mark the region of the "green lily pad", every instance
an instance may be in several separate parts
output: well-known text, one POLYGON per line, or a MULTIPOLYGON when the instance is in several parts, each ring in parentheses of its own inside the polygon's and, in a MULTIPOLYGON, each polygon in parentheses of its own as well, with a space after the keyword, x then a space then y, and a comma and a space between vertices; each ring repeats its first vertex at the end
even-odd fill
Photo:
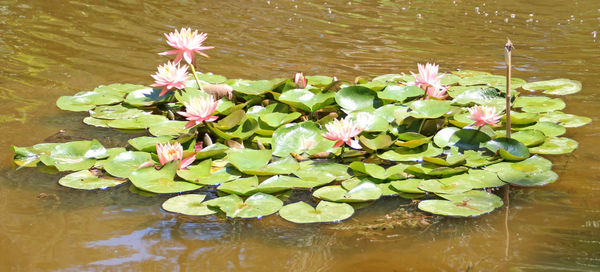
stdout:
POLYGON ((260 120, 270 126, 274 128, 276 128, 280 126, 291 122, 295 120, 301 116, 302 114, 298 112, 288 113, 272 112, 274 113, 265 113, 260 115, 260 120))
POLYGON ((399 147, 392 150, 389 150, 383 153, 378 155, 378 157, 385 160, 394 161, 417 161, 422 160, 424 156, 433 157, 440 155, 442 153, 442 149, 437 148, 431 143, 427 144, 429 145, 425 145, 414 148, 399 147))
POLYGON ((18 147, 13 145, 11 148, 14 152, 13 161, 17 166, 22 167, 36 167, 40 160, 40 155, 41 153, 37 151, 30 147, 18 147))
MULTIPOLYGON (((545 141, 546 137, 543 132, 533 129, 527 130, 521 130, 511 134, 511 138, 512 138, 522 143, 528 147, 535 146, 541 144, 545 141)), ((497 130, 496 133, 497 137, 502 137, 507 134, 505 130, 497 130)))
POLYGON ((400 179, 405 177, 403 173, 408 166, 409 165, 399 164, 395 165, 386 169, 381 166, 377 165, 378 164, 364 163, 359 161, 355 161, 348 166, 356 172, 364 173, 368 175, 377 179, 384 180, 389 178, 400 179))
POLYGON ((319 129, 317 124, 310 121, 299 123, 283 125, 274 131, 272 138, 273 155, 280 156, 286 156, 292 153, 299 154, 306 153, 310 155, 322 152, 325 152, 333 148, 334 142, 323 137, 323 131, 319 129))
POLYGON ((433 138, 433 142, 439 147, 445 147, 449 145, 451 137, 460 129, 455 127, 449 127, 439 130, 433 138))
POLYGON ((156 152, 156 144, 161 143, 159 144, 164 144, 172 140, 173 139, 169 136, 165 136, 155 137, 143 136, 141 137, 133 138, 129 140, 128 141, 129 144, 136 149, 140 151, 149 152, 156 152))
POLYGON ((494 88, 476 88, 472 89, 469 89, 454 97, 452 103, 464 106, 474 104, 485 104, 489 100, 497 98, 502 98, 498 90, 494 88))
POLYGON ((284 83, 287 80, 285 79, 276 78, 271 80, 256 80, 258 81, 243 80, 227 81, 226 83, 233 87, 234 91, 249 95, 260 95, 264 94, 273 90, 284 83))
POLYGON ((417 164, 408 166, 405 170, 407 173, 412 174, 418 176, 428 176, 433 177, 448 176, 457 174, 462 173, 468 171, 468 168, 464 167, 452 167, 440 166, 433 164, 417 164))
POLYGON ((66 187, 77 189, 87 190, 91 190, 104 189, 120 185, 127 181, 126 179, 121 179, 113 178, 109 176, 99 176, 86 169, 87 170, 81 170, 70 174, 63 177, 59 180, 59 184, 66 187))
POLYGON ((349 112, 362 110, 366 111, 373 110, 379 106, 380 102, 376 100, 377 96, 376 92, 368 88, 360 86, 349 86, 338 91, 335 95, 335 100, 338 105, 343 108, 344 111, 349 112))
POLYGON ((90 91, 85 92, 79 92, 72 96, 62 96, 57 100, 56 104, 59 108, 63 110, 74 111, 87 111, 94 108, 99 105, 105 105, 114 104, 123 101, 123 95, 111 93, 100 92, 90 91))
MULTIPOLYGON (((377 108, 373 113, 376 115, 384 119, 389 123, 394 122, 397 118, 396 119, 396 114, 401 114, 402 112, 406 112, 408 111, 408 107, 404 105, 401 105, 390 104, 377 108)), ((407 116, 405 117, 408 117, 408 113, 407 116)))
POLYGON ((308 112, 312 113, 328 105, 332 104, 335 100, 335 92, 325 92, 316 94, 308 90, 304 89, 293 89, 285 92, 280 95, 278 100, 292 106, 308 112))
POLYGON ((257 189, 261 192, 270 194, 284 191, 292 189, 303 188, 311 188, 322 185, 318 182, 303 180, 295 177, 276 175, 265 180, 258 185, 257 189))
MULTIPOLYGON (((524 125, 531 124, 536 122, 540 119, 540 115, 538 113, 524 112, 517 112, 511 111, 511 124, 516 125, 524 125)), ((502 121, 506 122, 506 115, 502 116, 502 121)))
POLYGON ((108 123, 113 120, 111 120, 99 119, 91 117, 88 116, 83 119, 83 122, 88 125, 92 126, 108 128, 108 123))
POLYGON ((522 143, 515 139, 510 138, 501 137, 489 141, 485 144, 486 148, 493 152, 498 152, 505 160, 512 161, 518 161, 526 159, 530 156, 528 148, 522 143))
POLYGON ((240 197, 236 195, 230 195, 213 199, 204 203, 210 207, 217 207, 225 213, 228 217, 235 218, 260 218, 274 213, 280 210, 283 206, 283 202, 276 197, 268 194, 261 193, 257 193, 244 200, 240 197))
POLYGON ((384 82, 391 83, 397 83, 400 81, 406 82, 410 81, 414 81, 414 77, 410 76, 411 75, 399 74, 386 74, 375 77, 372 81, 384 82), (411 77, 408 80, 407 77, 411 77))
POLYGON ((359 140, 362 146, 367 148, 371 150, 376 150, 383 149, 387 148, 393 144, 392 137, 385 133, 379 133, 381 134, 377 134, 374 138, 371 136, 365 135, 361 135, 359 136, 359 140))
POLYGON ((217 84, 225 82, 227 79, 225 76, 213 74, 214 73, 203 73, 197 72, 196 75, 199 80, 204 81, 211 84, 217 84))
POLYGON ((551 137, 546 139, 544 143, 538 146, 530 148, 531 153, 540 154, 551 154, 555 155, 562 154, 567 154, 572 152, 577 149, 578 145, 577 141, 564 137, 551 137))
POLYGON ((279 211, 279 215, 286 220, 296 223, 311 223, 334 222, 342 221, 352 216, 354 210, 351 205, 344 203, 337 203, 325 201, 320 201, 316 208, 314 208, 310 205, 301 201, 295 203, 289 204, 285 206, 279 211))
POLYGON ((386 87, 383 91, 377 93, 377 95, 380 99, 401 102, 403 102, 409 98, 421 96, 425 94, 424 90, 418 87, 414 86, 407 86, 391 85, 386 87))
POLYGON ((448 145, 457 147, 462 150, 476 150, 483 147, 483 145, 491 139, 491 137, 480 129, 474 129, 471 128, 467 129, 462 129, 456 132, 451 136, 449 142, 448 140, 448 145))
POLYGON ((319 86, 324 87, 329 85, 333 83, 334 79, 332 77, 328 76, 321 76, 318 75, 314 76, 306 76, 307 84, 314 86, 319 86))
POLYGON ((415 194, 419 194, 424 193, 424 191, 418 188, 418 187, 423 180, 424 179, 407 179, 403 180, 391 181, 391 186, 396 190, 402 192, 415 194))
POLYGON ((458 71, 453 71, 452 74, 454 74, 460 77, 471 77, 483 75, 492 75, 488 72, 483 71, 467 70, 460 70, 458 71))
POLYGON ((535 113, 550 112, 564 109, 566 105, 562 99, 556 98, 552 98, 541 96, 521 96, 516 99, 515 98, 514 107, 518 107, 522 109, 522 111, 527 112, 535 113))
POLYGON ((139 89, 135 91, 129 93, 125 99, 124 102, 128 104, 136 107, 151 106, 158 103, 166 102, 172 97, 168 93, 159 98, 159 95, 163 89, 145 88, 143 89, 139 89))
MULTIPOLYGON (((505 89, 506 83, 506 77, 497 75, 474 75, 476 76, 463 77, 458 83, 463 86, 480 85, 487 85, 497 87, 504 87, 505 89)), ((516 89, 520 87, 527 82, 522 79, 513 77, 511 80, 511 88, 516 89)))
POLYGON ((562 135, 566 132, 566 128, 560 125, 556 124, 552 122, 548 122, 544 121, 545 122, 538 122, 535 124, 530 126, 520 127, 514 127, 513 129, 518 131, 529 130, 537 130, 542 132, 545 136, 549 137, 553 137, 562 135))
POLYGON ((135 118, 144 114, 148 114, 141 110, 136 108, 131 108, 125 107, 120 104, 109 106, 99 106, 89 111, 91 116, 98 119, 107 119, 111 120, 118 119, 130 119, 135 118))
POLYGON ((196 153, 196 159, 202 159, 214 157, 218 155, 222 154, 229 150, 229 149, 230 148, 225 145, 218 143, 216 143, 205 147, 201 150, 196 153))
POLYGON ((233 165, 242 172, 248 170, 254 170, 264 168, 268 163, 271 160, 272 152, 271 150, 264 150, 242 149, 231 149, 227 152, 228 158, 232 165, 233 165))
POLYGON ((106 123, 110 127, 118 129, 145 129, 150 127, 157 123, 165 122, 169 120, 165 116, 159 115, 142 115, 138 117, 131 119, 123 119, 111 120, 106 123))
POLYGON ((497 208, 502 206, 503 204, 502 200, 496 195, 482 191, 474 190, 476 191, 471 191, 460 194, 450 195, 439 195, 448 200, 426 200, 419 202, 418 208, 424 211, 441 215, 459 217, 469 217, 482 215, 490 212, 497 208))
POLYGON ((122 178, 126 178, 130 176, 132 172, 137 170, 142 164, 152 160, 150 153, 135 151, 128 151, 119 154, 110 158, 104 162, 104 168, 106 172, 113 176, 122 178))
POLYGON ((239 170, 247 174, 254 175, 271 175, 290 174, 295 171, 299 169, 300 165, 292 156, 287 156, 280 159, 273 161, 267 165, 261 168, 239 170))
POLYGON ((536 171, 523 171, 519 170, 509 167, 505 167, 502 171, 498 172, 498 177, 505 182, 515 185, 522 186, 541 186, 549 184, 554 182, 558 179, 558 175, 554 172, 550 170, 542 171, 534 170, 536 171))
POLYGON ((228 166, 215 171, 213 171, 212 166, 212 160, 208 159, 203 161, 196 165, 190 166, 185 169, 178 170, 177 175, 185 180, 196 184, 205 185, 217 185, 241 178, 241 173, 236 170, 232 167, 228 166))
POLYGON ((581 82, 573 80, 561 78, 559 79, 547 80, 545 81, 531 82, 523 85, 522 88, 526 90, 534 91, 541 90, 545 91, 542 93, 553 95, 567 95, 579 92, 582 89, 581 82))
POLYGON ((300 169, 292 173, 304 180, 309 181, 315 181, 321 184, 326 184, 332 181, 337 180, 344 180, 348 179, 352 177, 348 172, 348 167, 347 165, 329 162, 313 161, 305 161, 300 164, 300 169))
POLYGON ((153 135, 158 137, 163 136, 176 136, 186 132, 190 129, 184 129, 187 122, 183 121, 175 121, 167 120, 169 121, 164 121, 152 124, 149 128, 149 132, 153 135))
POLYGON ((458 194, 463 193, 469 191, 473 189, 470 184, 461 180, 452 179, 445 182, 439 180, 435 180, 431 179, 429 180, 425 180, 421 181, 418 187, 421 190, 438 194, 458 194))
POLYGON ((258 180, 256 176, 251 176, 253 177, 244 178, 224 183, 217 187, 217 190, 222 191, 229 194, 234 194, 242 196, 248 196, 258 192, 258 180))
POLYGON ((380 198, 382 194, 381 189, 374 184, 370 182, 364 182, 348 191, 342 187, 338 185, 334 185, 322 187, 312 193, 314 197, 329 201, 336 202, 361 202, 372 201, 376 200, 380 198))
POLYGON ((134 91, 141 89, 147 88, 146 86, 133 84, 124 84, 117 83, 113 84, 107 85, 102 86, 102 85, 98 87, 93 90, 94 92, 108 94, 117 95, 121 97, 123 97, 127 94, 134 91))
POLYGON ((408 105, 412 111, 410 113, 411 116, 417 118, 427 118, 431 119, 440 117, 447 113, 451 109, 449 101, 435 100, 418 100, 413 102, 408 105))
POLYGON ((227 140, 237 138, 242 139, 246 139, 252 136, 258 130, 259 126, 258 121, 254 119, 250 118, 246 118, 242 123, 230 130, 224 131, 212 126, 208 127, 216 134, 220 137, 227 140))
POLYGON ((465 166, 472 168, 476 168, 496 163, 503 160, 501 158, 497 159, 493 157, 482 154, 483 152, 479 151, 467 150, 464 153, 466 161, 465 166))
POLYGON ((59 144, 55 145, 49 155, 43 154, 40 158, 43 163, 49 166, 55 166, 60 171, 75 171, 87 169, 93 166, 97 159, 105 158, 109 156, 106 149, 96 140, 90 141, 78 141, 59 144))
POLYGON ((468 173, 463 174, 449 177, 439 180, 445 184, 462 183, 468 184, 468 186, 474 189, 480 189, 500 187, 507 184, 498 178, 497 173, 489 171, 476 169, 470 169, 468 173))
POLYGON ((347 115, 354 120, 356 125, 364 131, 369 132, 383 132, 389 130, 389 125, 388 121, 383 118, 378 116, 371 112, 355 111, 347 115))
POLYGON ((556 123, 561 126, 569 128, 578 127, 591 123, 592 119, 588 117, 580 116, 571 114, 567 114, 559 111, 552 112, 546 113, 541 116, 539 120, 543 122, 551 122, 556 123))
POLYGON ((174 180, 179 162, 177 161, 166 163, 159 171, 152 167, 142 168, 132 172, 129 178, 134 185, 139 189, 150 192, 159 194, 170 193, 178 193, 195 190, 201 188, 202 186, 184 181, 176 181, 174 180))
POLYGON ((453 74, 444 74, 441 79, 440 82, 442 85, 452 85, 457 83, 460 81, 461 77, 457 75, 453 74))
POLYGON ((186 195, 181 195, 170 198, 163 203, 162 208, 166 211, 181 214, 193 216, 199 216, 215 214, 216 212, 207 206, 204 201, 206 195, 198 194, 184 194, 186 195))

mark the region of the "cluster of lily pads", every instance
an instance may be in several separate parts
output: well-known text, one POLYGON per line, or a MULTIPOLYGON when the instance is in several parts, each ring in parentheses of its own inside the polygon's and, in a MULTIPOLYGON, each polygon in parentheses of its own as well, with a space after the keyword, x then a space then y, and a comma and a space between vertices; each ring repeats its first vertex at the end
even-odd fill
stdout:
POLYGON ((190 215, 223 214, 231 218, 257 218, 276 213, 288 221, 299 223, 332 222, 348 219, 356 209, 384 197, 399 197, 420 200, 417 208, 434 214, 463 217, 486 214, 503 205, 503 200, 488 190, 509 184, 519 186, 542 186, 556 181, 559 177, 551 169, 553 163, 537 154, 567 154, 578 148, 577 142, 562 136, 568 128, 581 126, 591 122, 589 118, 561 112, 565 105, 563 100, 542 95, 566 95, 580 91, 581 83, 572 80, 560 79, 528 83, 518 78, 512 78, 512 137, 507 139, 503 121, 496 120, 498 126, 474 126, 475 121, 468 109, 475 105, 487 106, 498 112, 505 111, 506 78, 485 72, 461 70, 439 76, 439 87, 444 89, 444 96, 430 97, 427 89, 415 84, 415 75, 389 74, 371 78, 360 77, 350 82, 327 76, 302 76, 264 80, 228 79, 224 76, 194 71, 194 79, 182 81, 184 85, 168 90, 132 84, 113 84, 59 98, 56 105, 64 110, 90 113, 82 121, 92 126, 125 130, 147 130, 149 135, 130 139, 128 147, 106 148, 97 140, 38 144, 31 147, 13 147, 15 163, 21 167, 33 167, 42 164, 70 172, 58 181, 63 186, 86 190, 104 189, 129 183, 131 190, 145 195, 178 194, 162 204, 166 211, 190 215), (192 100, 201 98, 216 103, 216 108, 205 114, 206 119, 192 121, 183 113, 190 112, 192 100), (349 120, 356 132, 352 144, 342 138, 334 139, 327 124, 338 125, 341 120, 349 120), (289 202, 290 195, 299 191, 313 195, 306 201, 289 202))

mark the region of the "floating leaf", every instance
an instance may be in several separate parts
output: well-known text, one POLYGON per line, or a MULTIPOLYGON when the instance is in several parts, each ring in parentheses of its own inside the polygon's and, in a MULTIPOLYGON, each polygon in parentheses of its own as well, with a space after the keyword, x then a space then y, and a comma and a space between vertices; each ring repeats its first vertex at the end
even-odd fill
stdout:
POLYGON ((461 77, 471 77, 483 75, 492 75, 488 72, 483 71, 467 70, 461 70, 457 71, 453 71, 452 73, 461 77))
POLYGON ((310 155, 330 150, 336 142, 328 140, 323 137, 324 132, 318 128, 317 124, 313 122, 308 121, 300 123, 289 124, 279 127, 273 134, 272 149, 273 147, 273 155, 280 156, 285 156, 291 153, 299 154, 306 153, 310 155))
POLYGON ((424 90, 418 87, 414 86, 407 86, 391 85, 386 87, 383 91, 377 93, 377 95, 380 99, 401 102, 403 102, 409 98, 421 96, 425 94, 424 90))
POLYGON ((335 100, 335 92, 325 92, 316 94, 308 90, 304 89, 293 89, 284 92, 280 95, 278 100, 285 103, 308 112, 312 113, 328 105, 332 104, 335 100))
POLYGON ((216 143, 205 147, 201 150, 196 152, 196 159, 203 159, 212 157, 225 153, 228 149, 229 151, 229 147, 219 143, 216 143))
POLYGON ((348 115, 355 121, 355 125, 361 128, 366 132, 383 132, 389 130, 389 125, 388 121, 383 118, 378 116, 371 112, 354 111, 348 115))
POLYGON ((128 143, 136 149, 140 151, 151 152, 156 152, 156 144, 161 143, 159 144, 164 144, 172 140, 173 139, 169 136, 165 136, 155 137, 143 136, 141 137, 133 138, 129 140, 128 139, 128 143))
POLYGON ((187 215, 194 216, 199 216, 215 214, 216 212, 207 206, 204 201, 206 195, 198 194, 184 194, 186 195, 181 195, 170 198, 163 203, 162 207, 165 211, 187 215))
POLYGON ((285 206, 279 211, 279 215, 286 220, 296 223, 310 223, 333 222, 341 221, 347 219, 354 213, 354 209, 349 204, 343 203, 337 203, 325 201, 320 201, 316 208, 315 208, 304 202, 300 201, 295 203, 289 204, 285 206))
POLYGON ((111 120, 106 123, 110 127, 120 129, 145 129, 150 127, 157 123, 169 121, 166 117, 161 115, 142 115, 138 117, 133 119, 123 119, 111 120))
POLYGON ((498 152, 505 160, 512 161, 518 161, 526 159, 530 156, 528 148, 522 143, 517 140, 510 138, 501 137, 488 141, 485 145, 490 151, 494 152, 498 152))
MULTIPOLYGON (((464 86, 479 85, 487 85, 497 87, 506 87, 506 77, 497 75, 474 75, 476 76, 463 77, 459 82, 459 84, 464 86)), ((523 79, 513 77, 511 80, 511 88, 516 89, 520 87, 526 83, 523 79)))
POLYGON ((591 123, 592 119, 588 117, 580 116, 571 114, 567 114, 559 111, 546 113, 541 116, 539 120, 544 121, 556 123, 561 126, 569 128, 578 127, 591 123))
POLYGON ((217 187, 217 190, 225 192, 229 194, 234 194, 242 196, 248 196, 258 192, 258 180, 256 176, 254 176, 247 178, 243 178, 225 183, 224 183, 217 187))
POLYGON ((128 178, 132 172, 137 170, 143 164, 147 162, 152 160, 150 153, 143 152, 139 152, 127 151, 129 152, 124 152, 110 158, 104 162, 103 166, 106 172, 113 176, 123 178, 128 178))
POLYGON ((453 179, 445 182, 441 182, 440 180, 424 180, 419 183, 418 188, 423 191, 435 193, 440 194, 456 194, 463 193, 469 191, 473 189, 470 184, 463 181, 453 179))
POLYGON ((217 207, 225 213, 228 217, 235 218, 258 218, 272 214, 278 211, 282 208, 283 204, 281 200, 274 196, 262 193, 257 193, 244 200, 236 195, 230 195, 213 199, 204 203, 210 207, 217 207))
POLYGON ((201 188, 202 186, 183 181, 176 181, 174 180, 179 162, 177 160, 164 165, 160 170, 157 170, 152 167, 141 168, 131 173, 129 178, 134 185, 139 189, 150 192, 162 194, 165 193, 178 193, 195 190, 201 188))
POLYGON ((433 157, 440 155, 442 152, 442 150, 433 146, 431 142, 427 145, 424 145, 416 148, 412 148, 399 147, 392 150, 388 150, 382 154, 378 155, 378 157, 385 160, 394 161, 417 161, 422 160, 424 156, 433 157))
POLYGON ((481 189, 499 187, 506 185, 507 184, 499 179, 496 173, 484 170, 470 169, 468 173, 453 176, 442 179, 440 181, 446 184, 463 183, 468 184, 468 186, 474 189, 481 189))
POLYGON ((452 195, 439 195, 448 200, 426 200, 419 202, 418 208, 422 210, 435 214, 459 217, 468 217, 486 214, 503 205, 502 201, 498 196, 482 191, 475 190, 477 191, 470 191, 465 193, 452 195))
POLYGON ((92 117, 100 119, 108 119, 112 120, 117 119, 132 119, 147 113, 139 109, 135 108, 131 108, 125 107, 119 104, 118 105, 106 106, 99 106, 89 111, 91 116, 92 117))
POLYGON ((355 171, 367 174, 377 179, 384 180, 389 178, 400 179, 405 178, 404 170, 408 167, 408 165, 400 164, 395 165, 386 169, 376 164, 365 163, 357 161, 350 163, 349 167, 355 171))
POLYGON ((523 85, 522 88, 526 90, 535 91, 540 90, 544 90, 543 94, 544 93, 552 95, 567 95, 579 92, 581 89, 581 82, 573 80, 561 78, 559 79, 547 80, 545 81, 531 82, 523 85))
POLYGON ((108 124, 108 122, 113 121, 111 120, 99 119, 91 117, 88 116, 83 119, 83 122, 88 125, 99 127, 103 127, 105 128, 109 127, 108 124))
POLYGON ((59 144, 55 145, 49 155, 44 154, 40 157, 43 163, 50 166, 55 166, 60 171, 76 171, 90 168, 93 166, 97 159, 105 158, 109 156, 106 149, 96 140, 90 141, 78 141, 59 144))
POLYGON ((273 90, 284 83, 287 79, 276 78, 271 80, 259 80, 255 81, 245 80, 237 80, 230 82, 231 81, 225 82, 232 86, 235 91, 245 94, 250 95, 260 95, 264 94, 273 90))
POLYGON ((564 137, 551 137, 547 138, 545 142, 539 146, 533 147, 529 150, 533 153, 540 154, 551 154, 555 155, 562 154, 567 154, 572 152, 577 149, 578 145, 577 141, 564 137))
POLYGON ((111 93, 100 92, 90 91, 85 92, 79 92, 72 96, 62 96, 57 100, 56 104, 59 108, 63 110, 74 111, 86 111, 94 108, 98 105, 107 105, 117 103, 123 101, 123 95, 111 93))
POLYGON ((13 162, 17 165, 21 167, 36 167, 38 163, 40 160, 40 153, 33 149, 34 148, 24 147, 18 147, 13 145, 11 148, 14 151, 13 162))
POLYGON ((376 150, 383 149, 387 148, 393 144, 393 142, 390 136, 385 133, 379 133, 381 134, 377 134, 374 138, 368 135, 360 135, 359 138, 361 145, 371 150, 376 150))
POLYGON ((290 174, 299 169, 299 164, 294 158, 290 156, 286 156, 278 160, 275 160, 262 168, 258 168, 239 170, 247 174, 254 175, 269 175, 290 174))
POLYGON ((357 111, 362 110, 368 111, 376 108, 381 104, 377 99, 376 101, 377 94, 376 92, 368 88, 360 86, 352 86, 341 89, 335 95, 335 100, 337 104, 341 107, 347 112, 357 111))
POLYGON ((493 88, 477 88, 473 89, 469 89, 465 91, 460 94, 456 95, 452 101, 452 103, 464 106, 469 105, 474 103, 477 104, 484 104, 489 100, 502 97, 497 89, 493 88))
POLYGON ((550 112, 564 109, 566 105, 562 99, 556 98, 552 98, 540 96, 521 96, 516 99, 515 98, 514 107, 519 107, 525 112, 537 113, 546 112, 550 112))
POLYGON ((370 182, 364 182, 348 191, 338 185, 327 186, 320 188, 313 193, 313 196, 325 200, 335 202, 360 202, 371 201, 376 200, 380 198, 382 194, 381 190, 374 184, 370 182))
POLYGON ((401 192, 418 194, 423 193, 424 193, 424 191, 418 188, 418 187, 423 180, 424 179, 407 179, 403 180, 399 180, 391 182, 391 186, 396 190, 401 192))
POLYGON ((433 139, 433 142, 439 147, 445 147, 449 145, 451 137, 460 129, 455 127, 449 127, 441 129, 437 132, 433 139))
MULTIPOLYGON (((525 125, 537 122, 539 120, 540 116, 538 113, 518 112, 511 111, 511 117, 510 117, 512 125, 525 125)), ((505 114, 502 118, 502 119, 505 123, 506 120, 506 115, 505 114)))
POLYGON ((518 131, 529 130, 534 130, 541 131, 545 136, 549 137, 553 137, 562 135, 566 132, 566 128, 560 125, 556 124, 552 122, 538 122, 535 124, 530 126, 520 127, 514 127, 513 129, 518 131))
POLYGON ((410 115, 416 118, 427 118, 431 119, 440 117, 447 113, 451 108, 449 102, 440 100, 416 100, 418 101, 410 102, 409 106, 411 110, 410 115))
POLYGON ((168 120, 170 121, 164 121, 152 124, 149 128, 149 132, 153 135, 158 137, 163 136, 176 136, 186 132, 190 129, 184 129, 187 122, 183 121, 174 121, 168 120))
POLYGON ((343 180, 348 179, 352 177, 348 172, 348 166, 341 164, 329 162, 309 161, 305 161, 300 164, 300 169, 292 173, 304 180, 311 181, 315 181, 322 184, 326 184, 334 180, 343 180))
POLYGON ((140 89, 132 92, 127 95, 124 102, 130 105, 138 107, 149 106, 159 103, 165 102, 169 100, 172 96, 168 93, 159 98, 159 95, 163 89, 145 88, 144 89, 140 89))
POLYGON ((117 186, 127 181, 126 179, 121 179, 113 178, 109 176, 100 176, 96 175, 88 169, 75 172, 70 174, 63 177, 59 180, 59 184, 66 187, 77 189, 88 190, 105 189, 111 187, 117 186))
POLYGON ((265 113, 260 115, 260 120, 270 126, 275 128, 293 121, 300 117, 302 114, 298 112, 289 113, 272 112, 274 113, 265 113))
POLYGON ((458 147, 461 150, 476 150, 483 147, 484 144, 492 138, 480 129, 474 129, 470 128, 468 129, 462 129, 454 133, 450 138, 448 143, 449 145, 458 147))
POLYGON ((525 186, 541 186, 549 184, 554 182, 558 179, 558 175, 554 172, 549 170, 545 171, 533 170, 535 171, 523 171, 515 169, 511 167, 505 167, 502 171, 498 172, 498 177, 505 182, 510 183, 514 185, 525 186))
MULTIPOLYGON (((522 143, 527 147, 539 145, 545 141, 546 137, 543 132, 533 129, 527 130, 521 130, 511 134, 511 138, 512 138, 522 143)), ((506 130, 497 130, 496 133, 497 137, 502 137, 506 135, 506 130)))
POLYGON ((268 193, 275 193, 298 188, 312 188, 323 184, 316 182, 303 180, 295 177, 276 175, 265 180, 259 184, 257 188, 259 192, 268 193))

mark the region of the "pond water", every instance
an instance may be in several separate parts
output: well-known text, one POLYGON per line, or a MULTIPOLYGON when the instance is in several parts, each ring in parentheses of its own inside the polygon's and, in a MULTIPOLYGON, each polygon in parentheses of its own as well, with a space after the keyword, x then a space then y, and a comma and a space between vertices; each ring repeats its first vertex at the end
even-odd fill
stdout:
POLYGON ((0 195, 0 271, 62 270, 67 271, 121 270, 214 271, 422 271, 579 271, 600 270, 600 124, 600 4, 597 0, 579 1, 546 0, 542 1, 448 1, 266 0, 227 1, 217 0, 191 1, 116 0, 110 1, 27 1, 5 0, 0 3, 0 131, 0 195), (295 225, 272 215, 258 220, 224 220, 211 217, 194 218, 172 215, 159 209, 164 197, 144 197, 129 193, 126 186, 101 192, 82 192, 58 186, 59 175, 40 168, 13 170, 9 145, 28 146, 45 141, 73 137, 96 138, 107 145, 121 145, 132 135, 91 127, 80 122, 85 115, 60 111, 54 104, 58 97, 112 82, 151 84, 150 74, 166 59, 155 54, 167 49, 161 34, 186 25, 208 33, 207 45, 216 46, 209 53, 211 59, 202 59, 199 69, 235 78, 260 79, 291 76, 298 71, 352 80, 356 76, 416 71, 416 62, 437 62, 445 73, 457 68, 504 73, 503 46, 508 36, 515 43, 513 76, 531 81, 563 77, 582 81, 584 91, 564 98, 568 105, 564 112, 593 117, 592 125, 569 130, 566 136, 579 141, 580 148, 568 156, 549 156, 560 178, 556 183, 540 188, 512 188, 508 214, 504 207, 488 215, 470 219, 444 219, 429 227, 397 226, 393 228, 370 230, 361 225, 376 222, 406 202, 388 198, 362 210, 348 221, 337 224, 295 225))

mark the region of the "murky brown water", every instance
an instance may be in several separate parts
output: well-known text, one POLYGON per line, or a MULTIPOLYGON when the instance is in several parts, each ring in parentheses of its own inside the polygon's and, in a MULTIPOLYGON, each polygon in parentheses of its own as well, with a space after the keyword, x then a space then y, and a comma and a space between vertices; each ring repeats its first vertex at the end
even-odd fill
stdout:
MULTIPOLYGON (((66 270, 219 271, 462 271, 579 271, 600 270, 600 124, 600 4, 597 0, 579 1, 460 1, 353 1, 255 1, 137 1, 129 0, 95 1, 0 1, 0 149, 4 151, 0 159, 0 271, 66 270), (435 61, 446 71, 456 68, 482 70, 503 73, 503 46, 507 35, 516 44, 514 76, 530 80, 564 77, 583 81, 584 91, 565 98, 568 104, 566 112, 591 116, 594 124, 569 131, 567 136, 579 141, 581 147, 569 156, 551 156, 561 180, 543 188, 513 190, 508 221, 510 240, 508 259, 504 257, 506 246, 504 209, 475 219, 448 219, 426 230, 394 229, 373 237, 329 228, 353 224, 349 222, 333 225, 294 225, 273 216, 257 220, 228 220, 179 217, 160 211, 161 198, 146 198, 129 193, 125 187, 102 192, 81 192, 58 186, 58 175, 33 169, 14 170, 10 160, 9 145, 31 146, 66 128, 68 135, 99 138, 104 143, 120 143, 128 136, 86 126, 79 121, 85 115, 62 112, 53 105, 57 97, 115 82, 151 84, 150 75, 165 59, 154 54, 167 49, 160 34, 182 26, 191 26, 209 34, 208 44, 216 47, 200 68, 232 78, 261 79, 290 76, 297 71, 351 79, 359 75, 375 75, 416 70, 416 62, 435 61)), ((400 205, 400 201, 387 199, 359 212, 354 218, 365 223, 400 205)))

